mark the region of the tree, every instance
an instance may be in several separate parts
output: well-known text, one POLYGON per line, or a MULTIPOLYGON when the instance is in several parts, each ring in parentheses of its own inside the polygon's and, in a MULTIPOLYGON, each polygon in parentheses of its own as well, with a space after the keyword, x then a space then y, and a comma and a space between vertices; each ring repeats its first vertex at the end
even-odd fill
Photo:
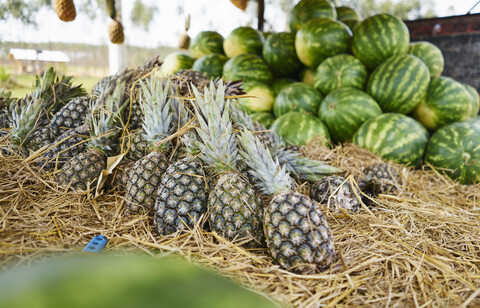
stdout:
POLYGON ((132 9, 131 15, 130 18, 133 24, 139 26, 140 26, 146 31, 148 31, 150 23, 151 23, 155 14, 158 9, 157 7, 153 6, 148 6, 144 4, 141 0, 136 0, 132 9))

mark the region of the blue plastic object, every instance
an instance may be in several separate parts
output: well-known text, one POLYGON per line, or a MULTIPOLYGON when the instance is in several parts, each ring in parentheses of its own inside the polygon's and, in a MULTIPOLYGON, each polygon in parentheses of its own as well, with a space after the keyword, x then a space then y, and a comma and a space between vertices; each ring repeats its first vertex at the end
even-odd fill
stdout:
POLYGON ((82 251, 87 252, 95 252, 97 253, 101 251, 106 245, 108 241, 108 239, 106 236, 100 235, 96 235, 84 248, 82 251))

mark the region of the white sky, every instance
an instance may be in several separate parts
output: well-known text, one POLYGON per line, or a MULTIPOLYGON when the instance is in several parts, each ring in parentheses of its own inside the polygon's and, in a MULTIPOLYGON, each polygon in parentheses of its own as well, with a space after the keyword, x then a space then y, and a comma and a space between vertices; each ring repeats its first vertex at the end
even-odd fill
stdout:
MULTIPOLYGON (((132 26, 128 16, 135 0, 123 0, 123 10, 124 16, 123 21, 127 44, 154 48, 160 46, 177 46, 178 37, 184 30, 184 15, 178 16, 178 7, 183 7, 185 14, 191 13, 191 25, 189 33, 193 39, 198 32, 209 30, 217 31, 225 37, 235 28, 242 25, 256 25, 252 18, 252 14, 248 14, 236 8, 227 0, 144 0, 147 4, 156 3, 159 8, 149 31, 145 32, 142 28, 132 26)), ((89 20, 87 16, 80 13, 73 22, 66 23, 59 20, 51 8, 43 8, 37 16, 38 27, 26 26, 17 21, 0 21, 0 41, 48 42, 53 41, 59 41, 67 43, 79 42, 97 44, 108 44, 107 17, 103 12, 99 12, 97 20, 89 20)), ((458 15, 466 13, 478 0, 435 0, 435 8, 438 16, 458 15)), ((286 29, 286 15, 277 7, 267 6, 265 18, 274 31, 282 31, 286 29)), ((471 12, 480 14, 480 4, 471 12)))

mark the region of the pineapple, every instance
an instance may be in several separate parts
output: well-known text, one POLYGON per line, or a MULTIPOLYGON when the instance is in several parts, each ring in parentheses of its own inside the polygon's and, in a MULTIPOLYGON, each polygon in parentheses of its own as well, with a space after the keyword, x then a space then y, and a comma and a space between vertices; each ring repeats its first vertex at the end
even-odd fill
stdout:
POLYGON ((169 134, 172 117, 170 109, 173 94, 170 79, 165 84, 161 79, 151 76, 147 85, 140 81, 142 89, 141 104, 144 115, 144 122, 143 126, 145 134, 145 139, 149 142, 150 153, 137 161, 130 170, 128 174, 126 186, 126 201, 127 211, 131 213, 135 213, 142 210, 149 211, 154 207, 157 195, 157 190, 160 180, 160 176, 164 173, 168 166, 167 152, 170 148, 169 143, 161 143, 169 134))
POLYGON ((114 44, 123 44, 124 40, 124 34, 123 25, 118 21, 114 19, 110 19, 109 23, 108 24, 108 30, 110 41, 114 44))
POLYGON ((217 180, 210 192, 208 199, 209 220, 211 229, 230 240, 237 238, 249 238, 249 246, 262 245, 264 241, 262 225, 263 212, 263 203, 253 186, 247 179, 235 170, 238 166, 239 160, 237 141, 232 131, 232 124, 230 120, 230 101, 224 99, 224 88, 221 82, 217 90, 211 81, 210 90, 204 89, 204 99, 194 87, 193 89, 196 99, 196 104, 193 104, 199 125, 195 128, 201 142, 199 146, 201 150, 199 157, 205 164, 209 172, 217 176, 217 180))
POLYGON ((365 176, 359 178, 358 183, 359 187, 367 196, 362 196, 363 200, 366 205, 372 205, 371 197, 376 197, 380 194, 394 194, 398 193, 399 187, 400 177, 396 169, 392 165, 385 163, 380 163, 371 165, 364 169, 365 176))
MULTIPOLYGON (((202 92, 204 88, 208 86, 210 82, 210 78, 205 74, 197 71, 189 70, 181 70, 173 75, 172 78, 173 83, 176 90, 180 96, 193 96, 191 85, 198 89, 202 92)), ((224 87, 225 91, 225 96, 241 95, 246 93, 241 89, 242 81, 238 81, 230 81, 226 82, 224 87)), ((217 86, 224 81, 220 78, 214 80, 215 85, 217 86)))
POLYGON ((161 177, 154 210, 154 220, 155 228, 160 235, 166 235, 193 227, 207 211, 207 200, 209 191, 208 181, 206 180, 201 161, 197 158, 198 149, 193 142, 195 138, 191 133, 181 138, 185 145, 186 156, 170 164, 166 171, 161 177))
POLYGON ((78 127, 84 124, 86 118, 90 100, 89 96, 81 96, 83 97, 78 97, 72 100, 65 105, 55 114, 50 122, 49 126, 51 131, 54 136, 59 136, 69 129, 78 127))
POLYGON ((11 92, 7 91, 4 89, 0 89, 0 129, 9 127, 8 108, 15 100, 14 98, 11 98, 11 92))
POLYGON ((63 21, 67 22, 72 21, 75 19, 76 15, 76 11, 75 6, 73 0, 53 0, 53 4, 55 12, 56 12, 58 17, 63 21))
POLYGON ((344 210, 353 212, 357 212, 361 205, 361 195, 357 188, 344 178, 340 176, 329 176, 318 181, 313 184, 310 189, 310 197, 314 200, 321 204, 326 205, 331 209, 337 212, 344 210))
POLYGON ((241 133, 240 141, 244 149, 241 153, 250 167, 253 175, 260 180, 259 188, 265 193, 272 195, 271 202, 265 207, 263 224, 266 241, 269 252, 276 263, 285 269, 298 273, 307 274, 327 267, 333 263, 335 252, 331 231, 324 216, 314 201, 305 195, 292 191, 293 181, 284 167, 280 167, 278 160, 273 160, 269 152, 258 139, 246 130, 241 133))
POLYGON ((130 160, 122 160, 115 168, 108 182, 110 189, 116 190, 121 192, 125 192, 126 191, 127 179, 129 173, 135 162, 130 160))

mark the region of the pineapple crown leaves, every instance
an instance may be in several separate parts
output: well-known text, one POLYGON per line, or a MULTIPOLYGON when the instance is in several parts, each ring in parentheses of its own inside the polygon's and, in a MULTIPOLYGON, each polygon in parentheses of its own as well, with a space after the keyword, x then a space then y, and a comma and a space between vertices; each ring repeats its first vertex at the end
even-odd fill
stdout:
POLYGON ((171 104, 174 99, 170 97, 173 93, 171 80, 169 78, 166 83, 152 75, 148 81, 148 83, 144 83, 141 79, 139 82, 143 93, 140 97, 140 101, 143 114, 143 122, 142 126, 145 132, 145 139, 153 143, 159 142, 169 135, 170 127, 172 120, 172 115, 170 111, 171 104))
POLYGON ((329 165, 323 162, 311 159, 303 156, 299 153, 280 147, 277 147, 274 151, 273 155, 277 157, 280 163, 280 164, 284 165, 289 172, 296 177, 310 181, 315 182, 319 180, 325 176, 325 175, 337 173, 343 171, 335 167, 329 165))
POLYGON ((273 159, 269 150, 263 146, 259 139, 252 135, 248 130, 244 129, 239 138, 241 144, 244 150, 240 151, 240 153, 245 159, 246 164, 252 169, 250 173, 261 182, 256 184, 261 191, 267 194, 273 195, 278 193, 290 191, 294 185, 293 180, 286 170, 285 166, 281 167, 278 158, 273 159))
POLYGON ((96 149, 103 153, 112 150, 111 145, 113 144, 113 140, 117 133, 118 129, 115 125, 118 121, 119 114, 105 108, 98 108, 92 100, 90 103, 90 110, 89 119, 88 123, 91 137, 87 143, 87 146, 90 148, 96 149))
POLYGON ((237 141, 232 133, 232 124, 230 118, 230 102, 224 98, 224 86, 221 82, 216 89, 214 82, 210 82, 210 87, 205 89, 203 98, 197 89, 192 84, 192 88, 197 102, 193 105, 198 124, 196 131, 201 143, 199 147, 201 150, 200 157, 208 167, 217 172, 230 171, 237 167, 238 159, 237 141))
POLYGON ((37 126, 42 109, 43 103, 43 99, 35 99, 29 100, 23 99, 18 101, 13 101, 10 105, 11 116, 10 121, 12 140, 15 144, 20 145, 26 145, 31 137, 33 132, 37 126))
MULTIPOLYGON (((191 117, 190 118, 190 113, 185 106, 184 100, 175 99, 171 101, 172 117, 172 125, 178 129, 179 129, 185 126, 190 121, 191 117)), ((174 97, 178 97, 178 92, 174 92, 174 97)))
POLYGON ((239 108, 238 108, 237 104, 231 104, 233 105, 232 112, 232 119, 234 123, 244 126, 247 129, 251 131, 255 130, 255 128, 252 120, 248 114, 244 111, 239 108))

